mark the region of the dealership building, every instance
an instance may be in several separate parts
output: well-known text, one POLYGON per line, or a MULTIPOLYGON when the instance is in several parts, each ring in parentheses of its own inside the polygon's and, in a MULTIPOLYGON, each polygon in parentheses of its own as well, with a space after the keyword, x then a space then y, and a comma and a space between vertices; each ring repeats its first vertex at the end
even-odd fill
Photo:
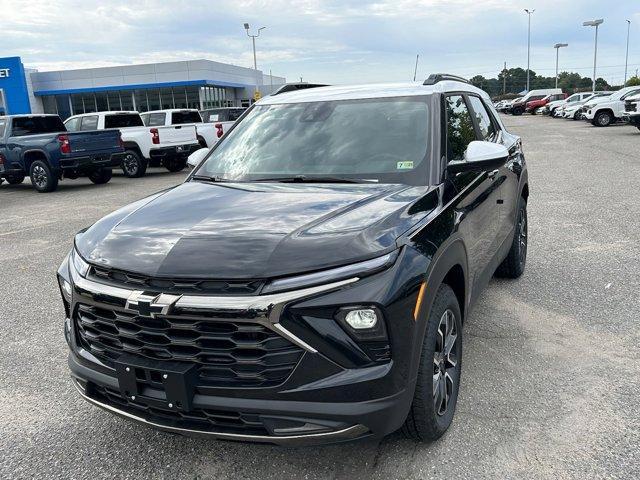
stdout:
POLYGON ((201 109, 228 106, 248 106, 252 101, 257 83, 261 95, 267 94, 286 82, 285 78, 266 75, 258 70, 207 60, 194 60, 41 72, 34 69, 25 68, 20 57, 0 58, 0 114, 47 113, 58 114, 64 119, 75 114, 99 111, 129 110, 146 111, 171 108, 192 108, 201 109))

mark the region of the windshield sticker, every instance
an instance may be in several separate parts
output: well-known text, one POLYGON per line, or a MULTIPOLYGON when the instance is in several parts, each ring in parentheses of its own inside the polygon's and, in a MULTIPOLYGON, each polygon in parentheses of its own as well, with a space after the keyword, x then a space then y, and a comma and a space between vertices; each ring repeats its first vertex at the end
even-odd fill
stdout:
POLYGON ((414 165, 413 166, 414 162, 412 161, 398 161, 397 164, 397 170, 412 169, 413 169, 414 165))

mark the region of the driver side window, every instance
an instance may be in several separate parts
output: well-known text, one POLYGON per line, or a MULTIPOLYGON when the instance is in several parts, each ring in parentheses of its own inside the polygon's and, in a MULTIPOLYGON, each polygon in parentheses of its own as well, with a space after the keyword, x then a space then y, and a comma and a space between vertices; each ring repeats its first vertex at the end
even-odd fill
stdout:
POLYGON ((447 157, 448 161, 457 160, 463 160, 465 152, 469 143, 476 140, 476 133, 471 115, 464 98, 462 95, 452 95, 445 97, 447 129, 447 157))

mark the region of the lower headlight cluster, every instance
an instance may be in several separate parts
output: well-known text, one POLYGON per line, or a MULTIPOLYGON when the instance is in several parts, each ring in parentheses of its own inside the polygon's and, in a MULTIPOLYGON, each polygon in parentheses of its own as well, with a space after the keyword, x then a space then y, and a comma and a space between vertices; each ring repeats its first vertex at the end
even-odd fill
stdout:
POLYGON ((387 335, 385 323, 381 310, 374 306, 364 305, 360 306, 341 307, 336 314, 336 318, 341 325, 346 329, 349 334, 357 340, 363 341, 382 340, 387 340, 387 335))

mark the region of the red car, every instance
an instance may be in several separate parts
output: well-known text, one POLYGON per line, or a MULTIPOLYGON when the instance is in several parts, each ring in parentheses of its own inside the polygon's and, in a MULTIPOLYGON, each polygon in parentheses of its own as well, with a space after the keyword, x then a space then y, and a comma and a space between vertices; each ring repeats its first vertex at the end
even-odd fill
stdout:
POLYGON ((537 109, 545 106, 548 102, 559 100, 563 100, 567 98, 567 94, 562 93, 560 94, 556 94, 548 95, 540 99, 530 101, 526 103, 525 112, 535 115, 537 109))

